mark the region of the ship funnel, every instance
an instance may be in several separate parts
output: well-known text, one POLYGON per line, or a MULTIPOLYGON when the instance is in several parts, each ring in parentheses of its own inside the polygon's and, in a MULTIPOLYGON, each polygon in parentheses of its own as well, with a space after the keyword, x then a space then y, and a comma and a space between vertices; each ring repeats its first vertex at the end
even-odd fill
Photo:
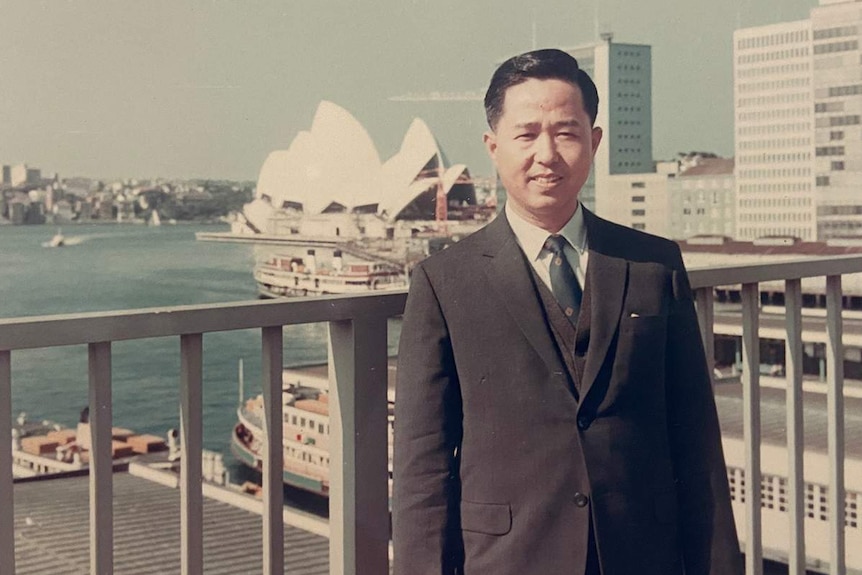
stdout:
POLYGON ((333 269, 337 272, 341 272, 343 268, 343 261, 342 254, 341 250, 334 250, 333 255, 332 265, 333 269))
POLYGON ((309 249, 306 256, 305 265, 306 272, 312 274, 316 273, 316 268, 315 249, 309 249))

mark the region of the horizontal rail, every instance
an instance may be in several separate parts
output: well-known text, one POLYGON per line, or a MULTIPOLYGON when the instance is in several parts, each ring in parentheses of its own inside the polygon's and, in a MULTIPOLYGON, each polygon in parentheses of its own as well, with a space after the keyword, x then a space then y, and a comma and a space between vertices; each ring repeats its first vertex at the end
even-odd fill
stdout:
POLYGON ((736 266, 717 266, 706 268, 693 268, 688 270, 689 279, 693 289, 727 285, 744 284, 839 275, 847 274, 862 273, 862 256, 856 255, 837 256, 810 258, 765 264, 761 263, 736 266))
POLYGON ((108 341, 112 342, 157 337, 280 326, 294 324, 347 320, 365 317, 394 316, 402 314, 406 298, 406 290, 377 294, 366 294, 350 297, 338 296, 254 301, 246 302, 151 308, 120 311, 30 317, 26 318, 0 319, 0 350, 12 350, 42 348, 108 341))

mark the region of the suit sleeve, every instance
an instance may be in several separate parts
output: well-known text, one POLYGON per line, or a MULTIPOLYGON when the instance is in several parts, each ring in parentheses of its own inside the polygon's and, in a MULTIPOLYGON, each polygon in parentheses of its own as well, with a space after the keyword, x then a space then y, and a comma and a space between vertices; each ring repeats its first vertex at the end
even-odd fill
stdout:
POLYGON ((680 535, 686 575, 741 575, 743 571, 738 541, 732 512, 719 424, 712 387, 700 334, 691 290, 681 256, 677 248, 672 284, 673 295, 669 320, 667 358, 667 396, 669 433, 679 505, 680 535))
POLYGON ((394 575, 452 575, 460 571, 463 560, 458 507, 459 493, 457 451, 461 436, 461 398, 449 332, 439 300, 422 265, 414 269, 400 337, 395 410, 393 519, 394 575))

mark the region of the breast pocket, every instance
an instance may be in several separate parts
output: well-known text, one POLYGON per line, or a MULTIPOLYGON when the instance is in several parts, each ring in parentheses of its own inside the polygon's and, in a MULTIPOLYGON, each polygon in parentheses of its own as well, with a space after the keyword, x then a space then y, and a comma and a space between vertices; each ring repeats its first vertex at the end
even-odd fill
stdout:
POLYGON ((647 392, 649 387, 642 384, 649 382, 659 383, 663 379, 668 320, 667 314, 646 316, 624 317, 621 321, 614 365, 621 385, 627 388, 629 384, 637 383, 638 392, 647 392))
POLYGON ((667 314, 651 315, 642 315, 635 313, 631 313, 623 318, 620 323, 620 328, 621 332, 639 332, 665 333, 668 319, 667 314))

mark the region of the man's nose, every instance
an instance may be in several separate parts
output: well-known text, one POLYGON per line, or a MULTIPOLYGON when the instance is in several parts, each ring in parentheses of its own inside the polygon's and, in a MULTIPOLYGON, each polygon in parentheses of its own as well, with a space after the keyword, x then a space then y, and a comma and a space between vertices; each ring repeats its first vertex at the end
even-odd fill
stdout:
POLYGON ((535 149, 534 158, 536 162, 546 164, 552 162, 556 157, 557 152, 556 148, 556 144, 553 137, 549 134, 542 134, 535 140, 535 149))

